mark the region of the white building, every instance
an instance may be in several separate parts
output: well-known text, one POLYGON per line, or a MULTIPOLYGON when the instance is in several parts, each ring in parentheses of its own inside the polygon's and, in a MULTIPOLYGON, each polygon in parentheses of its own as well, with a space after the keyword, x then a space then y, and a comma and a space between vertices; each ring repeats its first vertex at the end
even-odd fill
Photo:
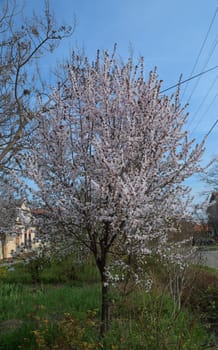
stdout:
POLYGON ((33 225, 33 217, 30 209, 26 205, 26 203, 23 203, 20 208, 17 208, 17 217, 15 221, 14 227, 12 228, 11 233, 6 233, 1 234, 0 239, 0 259, 8 259, 12 258, 13 253, 25 252, 29 251, 37 246, 36 239, 36 231, 33 225))

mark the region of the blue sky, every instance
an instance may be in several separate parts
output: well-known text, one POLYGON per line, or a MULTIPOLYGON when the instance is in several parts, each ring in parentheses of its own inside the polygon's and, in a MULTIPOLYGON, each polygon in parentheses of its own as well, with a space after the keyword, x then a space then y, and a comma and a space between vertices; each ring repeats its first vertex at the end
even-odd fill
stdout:
MULTIPOLYGON (((214 0, 207 1, 203 0, 118 0, 50 0, 50 6, 59 23, 71 24, 75 14, 77 19, 77 25, 74 35, 62 43, 52 56, 43 60, 43 70, 47 71, 55 66, 57 61, 69 56, 71 49, 76 48, 84 48, 88 57, 93 58, 98 48, 112 50, 115 41, 118 45, 118 54, 125 59, 129 54, 129 49, 133 50, 135 59, 142 54, 145 60, 145 66, 148 72, 155 66, 157 66, 159 76, 163 81, 163 89, 176 83, 182 73, 184 79, 189 77, 203 41, 216 10, 218 2, 214 0)), ((187 126, 192 136, 200 141, 218 118, 218 77, 218 69, 215 70, 201 77, 189 101, 190 120, 187 126)), ((218 11, 217 13, 207 41, 198 62, 194 74, 218 64, 218 44, 216 45, 216 39, 218 42, 218 11)), ((218 123, 209 136, 206 145, 206 150, 202 160, 204 164, 211 160, 218 152, 218 123)), ((26 6, 25 10, 28 14, 32 8, 38 12, 43 8, 44 0, 26 0, 26 6)), ((182 101, 184 103, 188 101, 197 80, 194 80, 182 88, 182 93, 186 89, 182 101)), ((190 181, 194 193, 201 191, 205 186, 197 177, 190 181)))

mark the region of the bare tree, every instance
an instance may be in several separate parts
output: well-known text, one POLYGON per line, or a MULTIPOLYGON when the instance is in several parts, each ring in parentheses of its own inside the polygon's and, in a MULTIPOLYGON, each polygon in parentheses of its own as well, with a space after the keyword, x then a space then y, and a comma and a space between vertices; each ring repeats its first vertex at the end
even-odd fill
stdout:
POLYGON ((142 281, 149 287, 150 281, 143 267, 147 257, 154 248, 156 252, 164 254, 168 233, 177 229, 178 221, 185 217, 187 188, 182 185, 183 181, 194 173, 201 170, 198 163, 203 151, 203 144, 197 145, 190 141, 184 127, 187 116, 179 102, 179 92, 170 98, 160 94, 160 82, 155 71, 150 73, 148 81, 144 81, 143 59, 139 61, 139 66, 134 66, 132 60, 122 64, 117 60, 115 53, 111 56, 105 51, 102 60, 98 51, 96 60, 91 64, 86 57, 73 53, 71 62, 65 67, 68 78, 63 86, 59 86, 52 92, 50 106, 45 113, 39 115, 38 129, 32 139, 32 151, 21 155, 25 165, 23 176, 30 178, 36 183, 35 194, 41 205, 47 208, 51 225, 44 225, 50 240, 55 240, 58 236, 66 240, 70 237, 79 242, 93 254, 101 277, 102 289, 102 300, 101 333, 105 333, 108 327, 108 290, 110 282, 121 280, 131 272, 136 284, 142 281))
POLYGON ((12 180, 8 174, 4 174, 0 179, 0 245, 2 251, 0 255, 4 260, 4 249, 8 238, 10 234, 15 233, 15 229, 16 221, 18 214, 17 208, 19 207, 21 203, 20 198, 14 186, 11 182, 12 180))
POLYGON ((24 18, 23 9, 17 5, 16 1, 11 1, 7 0, 0 3, 0 102, 0 168, 2 169, 22 146, 21 142, 26 133, 30 132, 30 123, 38 111, 38 107, 36 103, 37 96, 41 94, 37 69, 32 65, 34 61, 45 55, 47 51, 53 51, 58 44, 60 40, 71 35, 75 28, 63 26, 58 27, 50 11, 48 1, 45 2, 44 16, 37 16, 34 12, 31 18, 24 18))

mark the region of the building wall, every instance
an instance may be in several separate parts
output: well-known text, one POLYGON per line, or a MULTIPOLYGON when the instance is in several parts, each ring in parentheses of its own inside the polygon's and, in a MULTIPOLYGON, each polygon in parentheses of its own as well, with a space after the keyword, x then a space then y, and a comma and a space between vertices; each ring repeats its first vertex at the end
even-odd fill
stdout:
POLYGON ((31 248, 34 249, 37 247, 37 243, 34 241, 35 237, 35 229, 33 227, 26 229, 22 229, 19 233, 11 235, 7 235, 4 244, 0 240, 0 259, 8 259, 12 258, 12 251, 14 252, 18 252, 20 248, 21 247, 25 247, 25 251, 27 251, 31 248))
POLYGON ((35 228, 31 224, 31 215, 30 210, 23 203, 19 210, 19 214, 16 220, 14 231, 15 233, 6 235, 4 242, 0 240, 0 259, 8 259, 12 258, 12 251, 18 253, 21 247, 23 247, 24 251, 28 251, 30 248, 35 249, 38 244, 34 240, 36 236, 36 232, 35 228))

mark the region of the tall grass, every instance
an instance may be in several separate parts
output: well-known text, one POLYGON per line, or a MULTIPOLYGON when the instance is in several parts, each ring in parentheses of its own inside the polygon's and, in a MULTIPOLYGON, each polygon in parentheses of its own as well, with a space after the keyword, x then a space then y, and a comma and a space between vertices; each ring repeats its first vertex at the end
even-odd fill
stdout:
POLYGON ((76 316, 82 322, 86 316, 87 310, 94 309, 99 310, 100 292, 99 285, 95 284, 83 287, 61 286, 57 286, 35 287, 0 283, 0 349, 9 350, 15 350, 22 345, 26 349, 32 349, 31 346, 36 346, 34 340, 33 332, 37 327, 37 320, 43 320, 48 320, 49 326, 49 331, 47 335, 52 332, 65 313, 69 313, 76 316), (17 327, 11 329, 9 320, 13 323, 17 322, 17 327), (24 339, 30 339, 26 348, 24 339))
POLYGON ((72 349, 83 350, 89 349, 122 350, 130 349, 135 350, 201 350, 202 346, 208 339, 202 327, 197 320, 193 320, 186 312, 181 312, 173 319, 173 304, 169 297, 159 295, 155 293, 147 294, 142 291, 132 294, 123 299, 119 298, 115 289, 111 294, 111 302, 113 302, 111 328, 104 339, 98 339, 100 300, 100 284, 86 284, 80 287, 70 286, 56 286, 36 287, 17 285, 1 284, 0 312, 1 316, 0 329, 0 349, 8 350, 23 349, 27 350, 38 349, 58 349, 55 345, 64 350, 72 349), (6 327, 8 321, 17 321, 17 326, 12 329, 6 327))
POLYGON ((84 267, 72 266, 72 260, 66 260, 62 263, 54 262, 50 267, 46 267, 40 276, 41 284, 31 284, 31 278, 25 266, 21 265, 15 266, 15 271, 4 273, 0 283, 0 350, 68 350, 72 349, 81 350, 127 350, 196 350, 215 349, 215 347, 209 347, 210 337, 199 322, 198 314, 183 310, 175 312, 175 306, 169 296, 159 286, 148 293, 141 289, 135 289, 133 293, 123 294, 120 289, 115 288, 111 290, 110 299, 111 309, 111 327, 104 339, 99 339, 100 315, 100 305, 101 293, 98 273, 90 260, 84 267), (19 272, 24 278, 23 283, 17 283, 19 272))
POLYGON ((28 313, 32 312, 34 305, 42 305, 51 316, 57 314, 67 312, 85 313, 88 310, 93 308, 98 309, 100 308, 99 302, 100 300, 100 289, 98 284, 88 285, 84 287, 74 287, 65 285, 61 286, 30 287, 21 285, 11 284, 4 284, 0 284, 0 320, 6 320, 12 318, 25 319, 28 313))
MULTIPOLYGON (((41 262, 41 270, 39 273, 39 278, 38 283, 72 283, 77 284, 80 282, 84 282, 89 283, 98 282, 100 279, 99 273, 93 260, 90 256, 85 264, 79 264, 75 262, 74 256, 70 255, 65 257, 62 261, 56 260, 52 260, 51 264, 47 264, 43 265, 43 262, 41 262)), ((26 265, 21 261, 7 269, 6 267, 0 265, 0 280, 11 283, 15 283, 30 284, 35 283, 34 276, 34 267, 38 270, 38 264, 40 264, 40 260, 37 264, 28 264, 26 265)))

